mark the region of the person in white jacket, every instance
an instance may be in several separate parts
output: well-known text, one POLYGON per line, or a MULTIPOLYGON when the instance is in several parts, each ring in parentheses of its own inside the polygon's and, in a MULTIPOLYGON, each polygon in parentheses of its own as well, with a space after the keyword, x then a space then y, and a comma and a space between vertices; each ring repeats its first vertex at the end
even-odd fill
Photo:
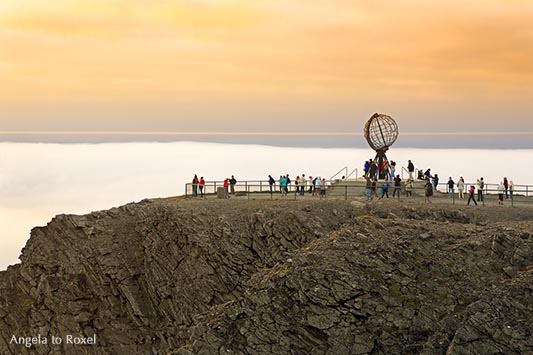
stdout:
POLYGON ((461 176, 458 181, 457 186, 459 194, 459 198, 462 199, 464 198, 464 189, 465 187, 464 178, 461 176))
POLYGON ((481 178, 477 180, 477 194, 478 192, 477 201, 479 202, 483 202, 483 191, 485 187, 484 180, 482 176, 481 178))

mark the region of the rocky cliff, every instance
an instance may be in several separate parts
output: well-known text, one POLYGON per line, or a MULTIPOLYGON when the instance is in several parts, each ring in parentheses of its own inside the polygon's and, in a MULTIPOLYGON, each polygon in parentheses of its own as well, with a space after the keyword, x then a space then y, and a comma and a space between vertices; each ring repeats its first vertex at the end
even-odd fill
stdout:
POLYGON ((533 354, 533 211, 507 208, 461 209, 457 207, 427 207, 423 205, 403 205, 393 201, 369 206, 338 201, 242 201, 234 200, 194 201, 173 199, 145 201, 83 216, 59 215, 45 227, 34 229, 21 257, 22 263, 0 273, 0 354, 341 354, 533 354), (61 344, 51 344, 52 337, 61 338, 61 344), (81 340, 75 345, 67 336, 81 340), (31 345, 19 343, 30 337, 31 345))

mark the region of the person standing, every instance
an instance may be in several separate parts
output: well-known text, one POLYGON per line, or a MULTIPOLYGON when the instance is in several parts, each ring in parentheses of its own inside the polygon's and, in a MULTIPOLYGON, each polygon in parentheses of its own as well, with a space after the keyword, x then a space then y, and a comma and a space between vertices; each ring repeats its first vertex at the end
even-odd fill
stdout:
POLYGON ((414 165, 411 160, 408 160, 408 165, 409 179, 414 181, 414 176, 413 176, 415 168, 414 165))
POLYGON ((380 177, 383 177, 383 179, 388 179, 389 175, 388 168, 388 161, 385 159, 384 159, 381 165, 380 170, 380 177))
POLYGON ((434 190, 437 191, 438 189, 439 179, 438 174, 435 174, 433 178, 433 182, 434 190))
POLYGON ((461 175, 457 184, 458 189, 459 193, 459 198, 462 199, 464 198, 464 190, 465 186, 464 179, 461 175))
POLYGON ((291 180, 289 174, 286 174, 286 178, 287 182, 286 187, 286 192, 289 192, 291 188, 291 180))
POLYGON ((199 180, 196 174, 195 174, 192 181, 192 193, 194 198, 196 198, 198 193, 198 188, 199 180))
POLYGON ((398 199, 400 199, 401 189, 401 181, 402 181, 399 175, 398 175, 394 178, 394 182, 393 199, 396 195, 396 194, 398 195, 398 199))
POLYGON ((430 180, 432 178, 431 173, 431 169, 429 168, 425 171, 424 176, 426 180, 430 180))
POLYGON ((485 187, 484 180, 482 176, 478 181, 478 197, 477 201, 479 202, 483 202, 484 200, 483 195, 483 191, 485 187))
POLYGON ((324 198, 325 200, 326 196, 326 179, 324 178, 321 179, 320 192, 320 199, 324 198))
POLYGON ((378 168, 378 164, 376 160, 374 160, 371 165, 370 168, 370 178, 372 179, 376 179, 377 177, 378 168))
POLYGON ((373 178, 372 181, 372 196, 377 198, 378 197, 377 190, 377 178, 373 178))
POLYGON ((468 192, 469 192, 469 198, 467 204, 468 206, 472 200, 477 207, 477 203, 474 196, 475 196, 475 189, 474 185, 471 185, 468 192))
POLYGON ((433 189, 433 186, 429 178, 426 180, 425 189, 425 195, 426 203, 432 204, 433 189))
POLYGON ((287 182, 288 180, 286 176, 282 176, 280 180, 281 191, 281 195, 284 196, 288 195, 287 194, 287 182))
POLYGON ((204 177, 201 177, 199 181, 199 185, 200 193, 202 200, 204 197, 204 192, 205 182, 204 177))
POLYGON ((389 186, 388 178, 386 176, 385 179, 383 183, 382 184, 381 190, 382 194, 380 198, 378 199, 384 199, 382 198, 386 195, 387 198, 389 198, 388 192, 389 186))
POLYGON ((314 192, 314 183, 315 181, 312 176, 309 176, 308 182, 309 186, 309 190, 308 192, 313 194, 314 192))
POLYGON ((226 178, 223 183, 224 188, 225 192, 225 196, 227 199, 228 195, 228 192, 230 183, 230 179, 228 178, 226 178))
POLYGON ((372 191, 372 179, 369 177, 365 175, 366 184, 365 189, 365 197, 367 202, 373 199, 372 191))
POLYGON ((512 180, 509 183, 509 192, 510 198, 512 201, 513 197, 514 189, 514 184, 512 180))
POLYGON ((370 169, 371 164, 371 160, 367 160, 366 162, 365 160, 364 167, 364 177, 367 177, 368 174, 370 169))
POLYGON ((499 205, 503 205, 504 203, 504 199, 503 199, 505 191, 505 189, 503 181, 501 181, 497 188, 499 201, 498 202, 499 205))
POLYGON ((300 190, 300 176, 297 176, 295 180, 296 192, 296 194, 299 194, 300 190))
POLYGON ((231 194, 234 194, 235 192, 235 186, 237 182, 237 181, 232 174, 230 181, 229 179, 230 184, 230 188, 231 194))
POLYGON ((508 199, 509 195, 508 196, 509 184, 507 177, 504 177, 503 183, 505 194, 505 198, 508 199))
POLYGON ((395 176, 396 162, 391 160, 390 167, 390 179, 393 180, 394 180, 395 176))
POLYGON ((268 175, 269 179, 269 185, 270 191, 272 194, 273 190, 275 183, 275 179, 270 175, 268 175))
POLYGON ((453 197, 454 193, 455 182, 454 181, 450 175, 447 185, 448 185, 448 196, 449 198, 453 197))
POLYGON ((414 180, 412 179, 408 179, 406 185, 405 189, 407 198, 408 197, 412 197, 412 193, 414 185, 414 180))
POLYGON ((307 181, 305 175, 306 174, 302 174, 301 184, 302 186, 300 188, 300 195, 304 196, 303 195, 305 194, 305 190, 307 186, 307 181))
POLYGON ((314 187, 313 196, 319 195, 320 194, 321 184, 321 178, 319 175, 317 178, 316 176, 314 183, 314 187))

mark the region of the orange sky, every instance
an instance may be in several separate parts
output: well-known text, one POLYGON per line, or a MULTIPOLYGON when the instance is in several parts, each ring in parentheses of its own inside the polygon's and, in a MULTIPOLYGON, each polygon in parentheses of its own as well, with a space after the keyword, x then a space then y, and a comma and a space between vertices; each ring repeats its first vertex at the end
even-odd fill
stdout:
POLYGON ((447 129, 433 120, 452 120, 455 131, 458 124, 479 131, 481 118, 489 130, 508 130, 533 129, 531 111, 533 104, 533 1, 520 0, 448 1, 406 0, 361 1, 353 0, 165 0, 53 0, 1 0, 0 5, 0 102, 3 108, 0 118, 0 130, 211 130, 308 130, 340 131, 357 127, 375 111, 391 114, 411 130, 447 129))

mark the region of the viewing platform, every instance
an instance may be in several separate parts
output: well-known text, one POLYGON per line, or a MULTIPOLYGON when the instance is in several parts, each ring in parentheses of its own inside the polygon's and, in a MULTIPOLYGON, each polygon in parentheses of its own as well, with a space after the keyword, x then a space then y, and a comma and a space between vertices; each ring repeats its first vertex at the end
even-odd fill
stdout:
MULTIPOLYGON (((296 185, 293 180, 287 187, 288 191, 287 195, 281 195, 279 182, 274 183, 271 190, 268 180, 246 180, 237 182, 234 187, 235 194, 231 194, 229 188, 226 194, 223 181, 206 181, 203 194, 206 199, 225 198, 276 200, 287 200, 320 199, 319 192, 311 193, 309 182, 305 186, 305 190, 302 195, 299 189, 303 185, 296 185)), ((360 178, 334 179, 326 181, 326 196, 321 198, 331 199, 365 201, 366 179, 360 178)), ((410 200, 414 202, 425 202, 425 180, 414 180, 411 196, 407 196, 405 180, 402 180, 400 196, 393 197, 394 187, 394 182, 389 180, 388 197, 383 200, 401 199, 404 203, 410 200)), ((433 203, 455 204, 459 205, 466 204, 468 199, 468 186, 477 184, 469 182, 465 183, 464 199, 460 199, 457 187, 453 194, 448 194, 448 186, 446 182, 440 182, 434 191, 433 203)), ((515 185, 512 198, 504 198, 504 206, 533 206, 533 185, 515 185)), ((484 201, 479 201, 478 204, 498 205, 498 184, 486 183, 483 191, 484 201)), ((194 198, 192 182, 185 184, 185 198, 194 198)), ((381 196, 381 187, 384 181, 380 180, 377 184, 377 195, 381 196)), ((196 198, 201 198, 201 192, 198 185, 196 198)), ((377 197, 370 202, 378 200, 377 197)), ((475 197, 477 202, 477 190, 475 197)))

